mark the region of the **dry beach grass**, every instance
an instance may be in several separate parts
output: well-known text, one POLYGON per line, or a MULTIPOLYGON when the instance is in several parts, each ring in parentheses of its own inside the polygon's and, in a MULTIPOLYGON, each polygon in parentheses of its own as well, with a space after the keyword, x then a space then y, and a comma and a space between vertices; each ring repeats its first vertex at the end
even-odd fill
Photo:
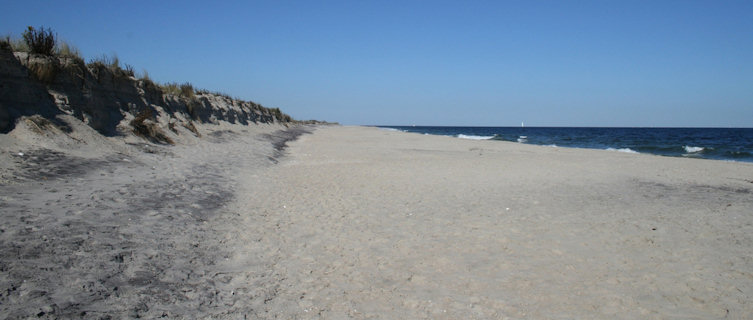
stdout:
POLYGON ((105 138, 97 148, 75 151, 27 151, 12 142, 27 134, 22 124, 2 140, 5 179, 2 189, 3 229, 0 238, 1 276, 0 313, 5 317, 142 317, 330 319, 500 319, 505 318, 578 319, 696 319, 750 318, 753 310, 749 302, 753 293, 753 168, 752 164, 533 146, 495 141, 478 141, 386 131, 375 128, 330 126, 316 127, 197 125, 201 135, 171 146, 137 144, 113 147, 105 138))

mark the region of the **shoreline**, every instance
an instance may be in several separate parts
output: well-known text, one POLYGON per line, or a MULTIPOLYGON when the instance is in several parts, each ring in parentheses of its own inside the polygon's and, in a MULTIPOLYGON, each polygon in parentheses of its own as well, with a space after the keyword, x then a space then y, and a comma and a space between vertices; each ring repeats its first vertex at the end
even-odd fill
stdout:
POLYGON ((127 317, 302 318, 596 318, 745 318, 753 315, 753 307, 746 303, 753 292, 753 216, 753 164, 628 154, 589 149, 552 148, 388 131, 370 127, 327 126, 288 128, 280 126, 201 125, 201 136, 182 145, 112 148, 92 142, 90 147, 48 155, 27 154, 52 163, 28 165, 31 178, 3 186, 4 226, 0 238, 4 274, 0 277, 2 310, 7 316, 92 317, 111 315, 127 317), (60 161, 84 155, 89 161, 42 179, 60 161))
POLYGON ((479 318, 584 318, 745 317, 753 314, 753 309, 744 302, 753 293, 752 264, 745 257, 753 254, 752 224, 750 196, 753 192, 753 165, 615 153, 596 150, 553 148, 400 133, 360 127, 322 128, 291 144, 290 156, 271 170, 277 192, 266 194, 251 203, 271 210, 278 235, 271 243, 286 243, 278 266, 287 273, 274 311, 293 317, 318 312, 324 318, 459 318, 471 316, 479 318))
POLYGON ((753 163, 753 151, 748 147, 753 138, 753 128, 703 128, 611 127, 490 127, 446 126, 368 126, 385 130, 394 130, 402 132, 454 137, 469 140, 483 140, 513 142, 550 147, 604 150, 629 153, 640 153, 672 157, 729 161, 753 163), (732 142, 727 139, 731 136, 737 136, 732 142))

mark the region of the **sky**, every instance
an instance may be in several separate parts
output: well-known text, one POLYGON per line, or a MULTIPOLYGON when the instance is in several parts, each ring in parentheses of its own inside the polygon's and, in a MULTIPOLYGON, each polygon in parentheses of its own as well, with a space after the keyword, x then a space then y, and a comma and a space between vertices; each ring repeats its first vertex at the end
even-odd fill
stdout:
POLYGON ((0 12, 0 35, 19 36, 27 26, 51 27, 61 39, 79 48, 86 60, 112 54, 138 71, 145 70, 157 82, 190 82, 196 87, 221 92, 270 107, 278 107, 296 119, 317 119, 357 125, 519 126, 522 121, 528 126, 753 127, 753 1, 619 1, 613 0, 575 1, 223 1, 5 1, 0 12))

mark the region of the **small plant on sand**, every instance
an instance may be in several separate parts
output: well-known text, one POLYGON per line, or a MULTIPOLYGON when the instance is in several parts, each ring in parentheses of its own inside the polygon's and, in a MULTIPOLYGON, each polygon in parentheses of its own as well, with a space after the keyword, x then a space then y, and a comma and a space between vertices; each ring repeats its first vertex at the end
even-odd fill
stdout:
POLYGON ((42 27, 38 30, 30 26, 23 34, 23 39, 31 53, 52 56, 55 54, 56 36, 50 29, 46 29, 42 27))
POLYGON ((240 102, 240 99, 234 98, 230 96, 230 95, 220 91, 212 91, 205 89, 195 89, 195 93, 198 94, 205 95, 209 95, 209 94, 234 100, 239 100, 240 102))
POLYGON ((108 66, 110 70, 116 77, 120 78, 124 78, 133 77, 134 75, 133 67, 127 64, 122 69, 118 56, 115 54, 113 54, 109 62, 110 62, 108 66))
POLYGON ((38 30, 30 26, 23 34, 21 38, 15 37, 7 34, 3 39, 0 39, 0 44, 6 48, 10 47, 13 52, 22 52, 38 54, 63 58, 70 58, 83 62, 82 54, 79 49, 65 41, 61 41, 50 29, 42 28, 38 30))
POLYGON ((112 70, 116 69, 120 69, 120 62, 118 56, 115 54, 113 54, 112 57, 107 58, 109 57, 103 55, 104 60, 106 65, 112 70))
POLYGON ((11 50, 12 52, 12 48, 10 36, 5 36, 4 38, 0 39, 0 49, 5 50, 11 50))
POLYGON ((182 84, 172 83, 173 82, 160 85, 164 93, 191 99, 195 98, 195 91, 193 85, 187 82, 182 84))
POLYGON ((56 49, 56 55, 61 57, 79 59, 83 62, 83 59, 79 49, 63 41, 60 41, 56 49))
POLYGON ((183 124, 184 127, 190 131, 197 137, 201 137, 201 135, 195 126, 193 122, 194 121, 189 120, 187 124, 183 124))
POLYGON ((148 81, 153 83, 153 82, 150 77, 148 71, 145 69, 143 69, 141 73, 138 77, 140 80, 144 81, 148 81))
POLYGON ((15 39, 11 38, 10 37, 9 42, 14 52, 23 52, 30 53, 31 51, 26 42, 22 39, 15 38, 15 39))
POLYGON ((126 74, 131 77, 134 77, 135 75, 134 69, 132 65, 128 64, 125 64, 123 69, 126 74))
POLYGON ((192 119, 196 119, 198 115, 197 110, 201 107, 201 103, 196 95, 196 92, 192 84, 187 82, 182 84, 172 83, 167 83, 160 86, 164 94, 167 94, 179 97, 184 101, 188 113, 192 119))
POLYGON ((225 99, 237 100, 241 101, 241 99, 234 97, 233 97, 226 93, 219 91, 214 91, 209 93, 222 97, 227 98, 225 99))
POLYGON ((293 120, 292 119, 289 115, 282 113, 280 109, 278 108, 271 108, 270 111, 277 121, 282 122, 290 122, 293 120))
POLYGON ((112 62, 111 58, 106 55, 102 55, 98 57, 96 57, 91 59, 87 65, 89 68, 94 69, 100 69, 98 68, 104 69, 109 68, 109 67, 112 63, 112 62))
POLYGON ((34 131, 39 134, 43 134, 47 131, 53 130, 53 129, 57 128, 51 121, 39 115, 33 115, 25 119, 27 125, 34 131))
POLYGON ((155 142, 159 143, 174 144, 173 140, 168 137, 157 124, 151 121, 153 114, 151 108, 146 108, 135 117, 130 123, 135 134, 143 137, 155 142))
POLYGON ((193 87, 190 83, 186 82, 186 83, 180 85, 180 95, 187 98, 191 99, 194 98, 195 92, 193 87))
POLYGON ((139 78, 143 83, 144 89, 149 91, 150 92, 159 92, 160 96, 162 94, 162 90, 161 87, 156 84, 150 77, 147 70, 143 70, 139 78))
POLYGON ((87 66, 91 69, 108 69, 115 78, 119 78, 123 79, 135 76, 132 66, 126 64, 125 69, 121 68, 119 59, 117 55, 113 54, 112 56, 103 55, 99 57, 92 59, 87 66))
POLYGON ((161 88, 164 93, 167 94, 178 96, 180 93, 179 85, 176 83, 166 83, 159 86, 161 87, 161 88))

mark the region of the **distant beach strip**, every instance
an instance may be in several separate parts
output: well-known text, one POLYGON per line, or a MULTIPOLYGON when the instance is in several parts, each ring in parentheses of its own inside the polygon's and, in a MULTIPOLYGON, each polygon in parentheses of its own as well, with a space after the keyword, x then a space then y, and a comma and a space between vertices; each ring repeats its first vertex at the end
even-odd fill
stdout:
POLYGON ((555 147, 587 148, 629 153, 644 153, 665 156, 734 161, 753 162, 753 128, 608 128, 586 127, 466 127, 444 126, 376 126, 383 129, 425 134, 451 136, 463 139, 480 140, 497 140, 555 147))

